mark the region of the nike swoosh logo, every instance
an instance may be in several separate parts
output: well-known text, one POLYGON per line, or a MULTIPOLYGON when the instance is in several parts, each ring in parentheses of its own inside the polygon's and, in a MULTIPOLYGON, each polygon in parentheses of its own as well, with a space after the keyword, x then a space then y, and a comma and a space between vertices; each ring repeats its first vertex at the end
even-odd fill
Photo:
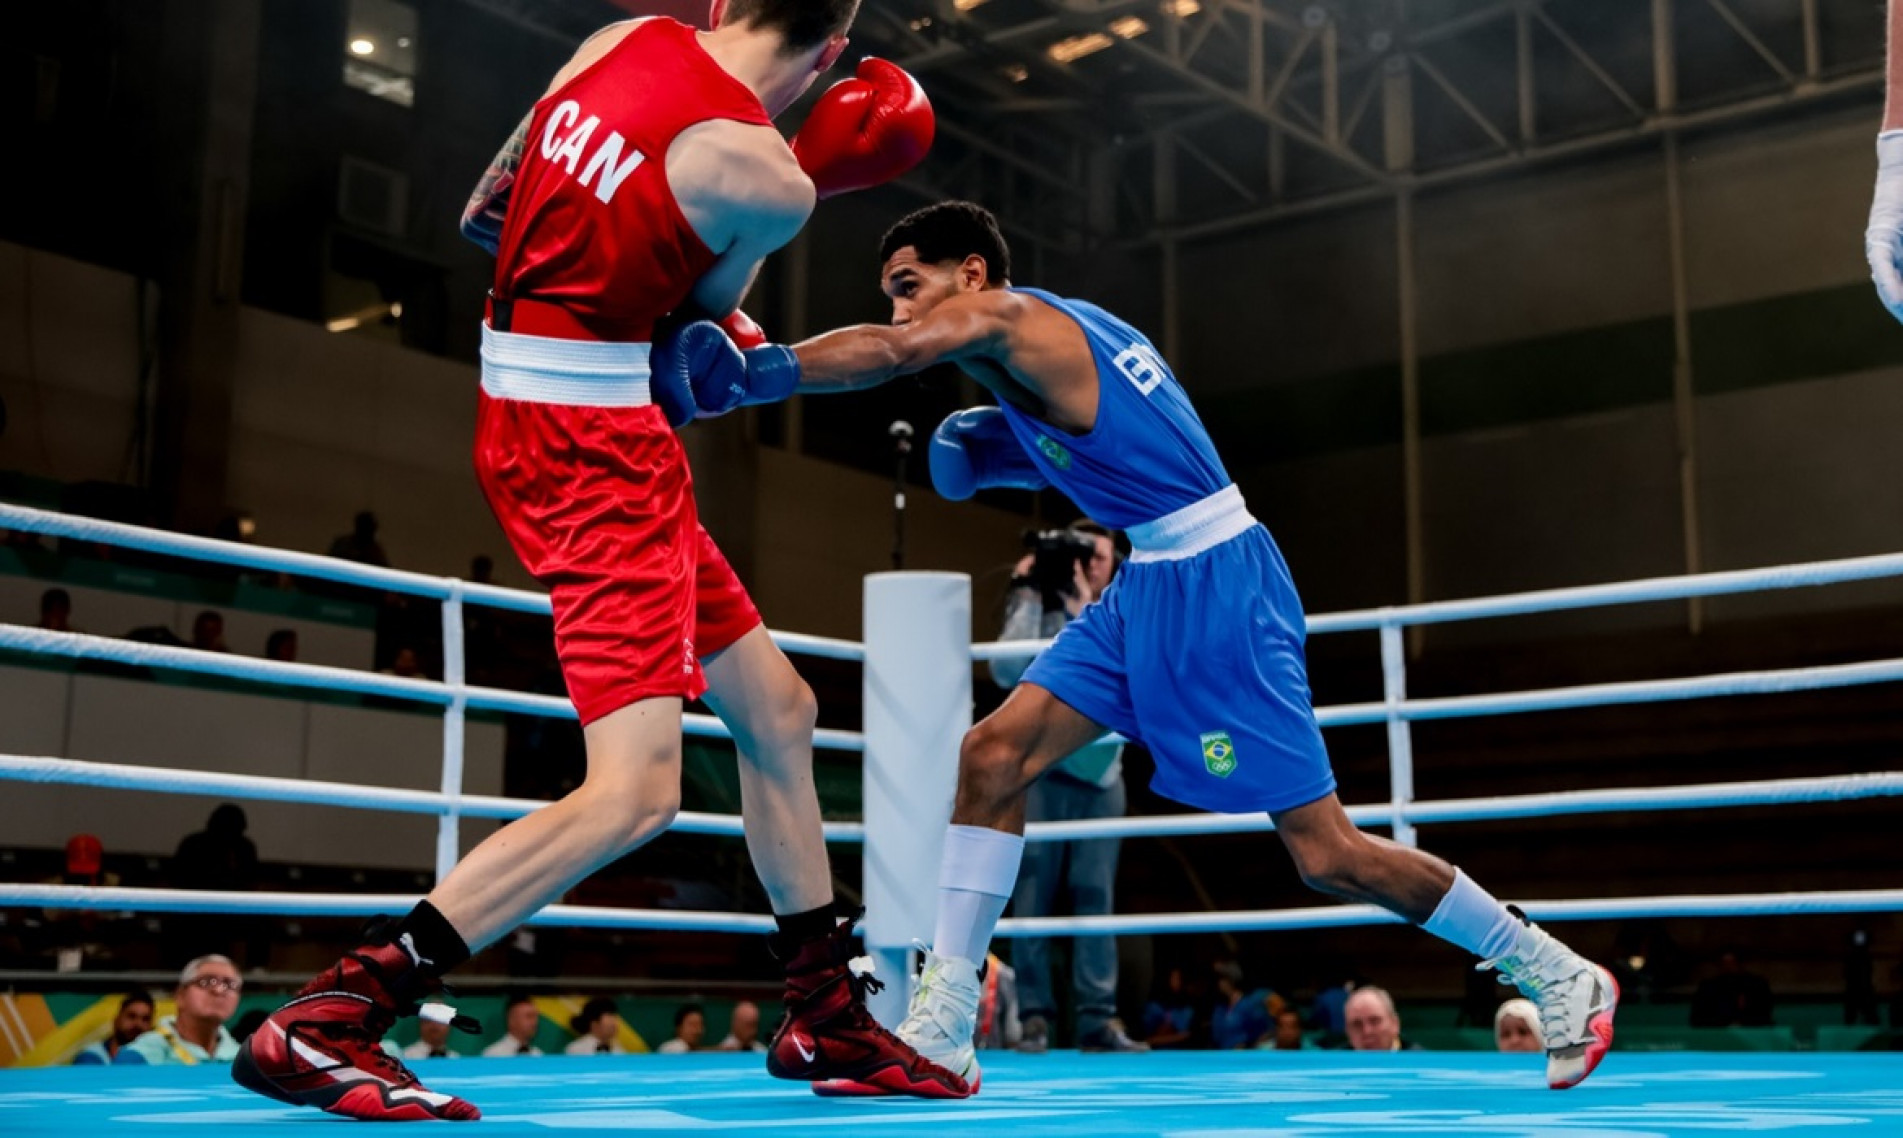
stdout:
POLYGON ((793 1044, 806 1062, 813 1062, 816 1058, 816 1052, 810 1051, 806 1048, 797 1034, 792 1036, 793 1044))

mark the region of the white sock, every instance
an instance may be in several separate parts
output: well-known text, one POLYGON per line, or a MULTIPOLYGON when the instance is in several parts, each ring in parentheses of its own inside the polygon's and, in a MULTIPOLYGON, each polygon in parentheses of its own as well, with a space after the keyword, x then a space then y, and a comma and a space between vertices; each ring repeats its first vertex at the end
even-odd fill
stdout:
POLYGON ((982 827, 954 825, 949 828, 943 846, 938 910, 933 950, 938 956, 957 957, 982 966, 990 939, 1016 885, 1024 844, 1024 837, 982 827))
POLYGON ((1494 960, 1513 951, 1524 924, 1491 895, 1472 881, 1463 871, 1456 869, 1455 881, 1433 914, 1422 926, 1428 932, 1486 960, 1494 960))

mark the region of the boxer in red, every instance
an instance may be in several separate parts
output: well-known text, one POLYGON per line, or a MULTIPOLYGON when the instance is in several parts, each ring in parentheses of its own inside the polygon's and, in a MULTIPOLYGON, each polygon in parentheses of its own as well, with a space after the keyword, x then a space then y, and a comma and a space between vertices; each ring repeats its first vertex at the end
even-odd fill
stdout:
POLYGON ((475 461, 482 488, 525 566, 550 590, 563 674, 585 730, 588 777, 571 795, 504 828, 477 847, 402 921, 373 927, 365 943, 317 978, 251 1037, 233 1068, 241 1085, 282 1100, 360 1119, 476 1119, 473 1104, 428 1090, 380 1045, 387 1028, 441 988, 440 977, 596 870, 663 831, 679 807, 682 703, 703 696, 733 731, 739 755, 747 843, 780 925, 771 946, 785 965, 787 1015, 767 1055, 771 1075, 805 1081, 850 1077, 921 1097, 964 1098, 969 1087, 880 1028, 863 1007, 870 973, 854 965, 849 923, 837 921, 811 768, 814 696, 772 642, 746 592, 697 519, 688 464, 672 429, 695 417, 691 391, 648 372, 649 341, 662 318, 708 314, 746 339, 737 306, 764 257, 795 236, 818 198, 892 179, 923 157, 932 133, 931 110, 917 84, 899 68, 871 59, 820 99, 791 149, 771 123, 841 55, 858 0, 723 0, 707 33, 664 18, 631 21, 599 32, 555 78, 480 185, 463 227, 499 257, 483 346, 475 461))

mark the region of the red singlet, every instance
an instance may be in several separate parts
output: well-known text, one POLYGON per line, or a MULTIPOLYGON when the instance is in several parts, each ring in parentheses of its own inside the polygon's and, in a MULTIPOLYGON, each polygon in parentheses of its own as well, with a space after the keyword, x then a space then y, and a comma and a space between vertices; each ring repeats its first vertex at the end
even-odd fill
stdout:
POLYGON ((689 126, 716 119, 771 124, 757 98, 702 51, 692 27, 657 17, 640 23, 599 61, 535 105, 527 147, 512 187, 498 254, 492 329, 487 329, 474 461, 485 495, 524 565, 552 594, 558 652, 570 694, 585 724, 644 698, 697 698, 706 688, 699 660, 727 648, 761 622, 757 609, 698 520, 685 453, 657 407, 574 393, 573 374, 559 367, 574 355, 595 371, 590 352, 620 359, 683 301, 716 257, 688 225, 665 178, 667 147, 689 126), (553 395, 531 391, 549 359, 570 384, 553 395))

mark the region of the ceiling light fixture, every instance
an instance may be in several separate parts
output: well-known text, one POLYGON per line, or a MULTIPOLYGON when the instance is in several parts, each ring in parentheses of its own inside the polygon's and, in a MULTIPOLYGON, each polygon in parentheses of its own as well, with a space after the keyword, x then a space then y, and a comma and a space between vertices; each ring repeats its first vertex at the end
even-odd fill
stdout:
POLYGON ((988 0, 954 0, 954 9, 960 12, 967 12, 975 9, 983 5, 988 0))
POLYGON ((1099 32, 1095 32, 1066 38, 1050 46, 1047 53, 1054 61, 1066 64, 1109 47, 1115 42, 1110 36, 1099 32))
POLYGON ((1139 17, 1133 16, 1126 16, 1113 21, 1109 26, 1109 30, 1114 34, 1123 39, 1132 39, 1149 31, 1149 25, 1139 17))
POLYGON ((1178 18, 1186 18, 1201 11, 1201 5, 1198 0, 1167 0, 1165 10, 1170 14, 1178 18))
POLYGON ((349 45, 349 49, 353 54, 361 56, 370 56, 375 50, 374 42, 366 38, 354 38, 349 45))

